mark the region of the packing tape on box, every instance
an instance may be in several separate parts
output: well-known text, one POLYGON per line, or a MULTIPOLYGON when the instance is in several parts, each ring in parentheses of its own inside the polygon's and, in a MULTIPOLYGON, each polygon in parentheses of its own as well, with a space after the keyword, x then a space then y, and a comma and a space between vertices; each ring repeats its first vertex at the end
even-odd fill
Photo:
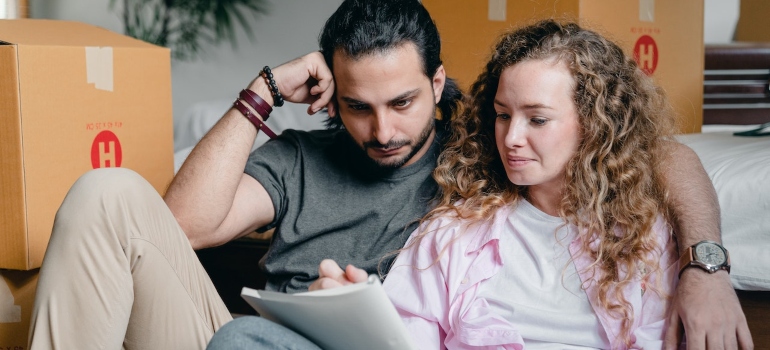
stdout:
POLYGON ((0 323, 14 323, 21 322, 21 306, 15 304, 14 297, 4 278, 0 275, 0 323))
POLYGON ((639 0, 639 20, 643 22, 655 22, 654 16, 655 12, 655 0, 639 0))
POLYGON ((113 92, 113 47, 85 47, 87 80, 88 84, 94 84, 96 89, 113 92))

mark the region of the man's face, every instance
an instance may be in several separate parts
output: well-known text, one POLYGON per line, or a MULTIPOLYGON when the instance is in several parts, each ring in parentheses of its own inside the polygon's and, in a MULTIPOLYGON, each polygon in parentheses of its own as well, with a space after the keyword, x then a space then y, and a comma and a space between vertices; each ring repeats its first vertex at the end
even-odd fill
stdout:
POLYGON ((372 54, 354 59, 339 51, 334 54, 333 62, 338 110, 337 114, 352 138, 376 164, 383 168, 393 169, 412 164, 422 157, 430 146, 435 134, 435 109, 444 87, 445 77, 443 66, 439 68, 433 78, 427 78, 422 69, 422 61, 413 43, 407 43, 385 52, 372 54))

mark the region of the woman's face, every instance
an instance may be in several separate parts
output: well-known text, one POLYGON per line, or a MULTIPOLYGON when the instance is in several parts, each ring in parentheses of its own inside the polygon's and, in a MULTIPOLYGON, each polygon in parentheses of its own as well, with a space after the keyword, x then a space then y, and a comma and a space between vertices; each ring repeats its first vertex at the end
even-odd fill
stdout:
POLYGON ((575 81, 565 63, 551 59, 523 61, 505 69, 502 73, 494 103, 496 113, 495 130, 496 144, 509 180, 516 185, 529 186, 529 195, 534 196, 537 192, 561 195, 563 176, 566 166, 577 150, 580 140, 579 118, 573 98, 575 81))

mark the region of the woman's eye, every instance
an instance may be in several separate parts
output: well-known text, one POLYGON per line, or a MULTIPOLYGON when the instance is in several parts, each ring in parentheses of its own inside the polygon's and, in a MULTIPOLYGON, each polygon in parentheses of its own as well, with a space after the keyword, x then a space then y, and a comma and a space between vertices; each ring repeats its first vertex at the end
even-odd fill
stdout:
POLYGON ((510 119, 510 116, 506 114, 502 113, 498 113, 500 114, 497 114, 497 118, 499 119, 506 120, 510 119))
POLYGON ((547 123, 547 119, 543 118, 533 118, 532 117, 531 122, 536 125, 541 126, 547 123))

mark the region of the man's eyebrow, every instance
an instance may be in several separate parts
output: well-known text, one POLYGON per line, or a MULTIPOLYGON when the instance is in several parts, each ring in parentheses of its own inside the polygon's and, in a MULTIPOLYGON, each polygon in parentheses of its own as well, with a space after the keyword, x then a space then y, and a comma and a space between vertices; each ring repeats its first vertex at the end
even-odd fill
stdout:
MULTIPOLYGON (((420 88, 416 88, 418 89, 411 90, 403 93, 397 96, 389 101, 390 103, 394 103, 401 100, 412 97, 416 95, 420 92, 420 88)), ((343 96, 339 98, 345 102, 352 105, 368 105, 368 103, 349 97, 343 96)))
POLYGON ((390 100, 390 103, 394 103, 414 96, 418 94, 420 92, 420 88, 416 88, 418 89, 411 90, 403 93, 390 100))
POLYGON ((341 97, 340 98, 340 99, 349 104, 354 105, 366 105, 367 103, 348 97, 343 97, 345 96, 341 97))

